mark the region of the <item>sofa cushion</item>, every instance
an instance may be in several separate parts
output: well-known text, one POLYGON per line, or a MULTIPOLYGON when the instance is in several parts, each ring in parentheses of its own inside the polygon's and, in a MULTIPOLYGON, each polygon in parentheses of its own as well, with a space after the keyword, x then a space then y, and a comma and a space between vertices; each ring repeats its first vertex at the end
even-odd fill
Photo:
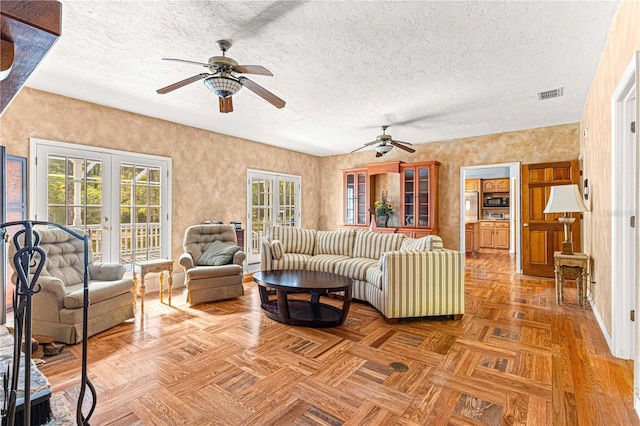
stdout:
POLYGON ((343 260, 350 259, 350 257, 346 256, 335 255, 329 254, 322 254, 320 255, 314 255, 309 261, 306 266, 306 269, 315 271, 326 272, 334 273, 336 263, 343 260))
POLYGON ((199 258, 195 265, 202 266, 221 266, 230 262, 236 252, 240 250, 240 247, 234 244, 220 241, 213 241, 205 251, 199 258))
POLYGON ((356 233, 353 255, 354 258, 366 258, 378 260, 383 253, 389 251, 395 251, 399 249, 405 236, 404 234, 385 234, 377 233, 366 230, 361 230, 356 233))
POLYGON ((271 240, 271 247, 272 255, 274 259, 281 259, 284 253, 284 249, 281 241, 277 240, 273 240, 272 242, 271 240))
POLYGON ((313 255, 316 237, 316 230, 302 229, 291 227, 275 226, 269 228, 267 232, 268 240, 280 240, 282 244, 285 253, 300 253, 302 254, 313 255))
POLYGON ((316 237, 315 255, 329 254, 330 255, 338 255, 352 257, 356 231, 353 229, 349 229, 342 231, 318 231, 316 237))
POLYGON ((443 249, 443 244, 442 239, 438 236, 434 235, 430 235, 418 239, 410 238, 406 238, 402 241, 401 245, 400 250, 421 251, 427 251, 443 249))
MULTIPOLYGON (((88 282, 90 304, 93 305, 99 302, 133 291, 133 281, 130 279, 122 279, 117 281, 90 281, 88 282)), ((81 308, 84 306, 84 284, 78 284, 66 287, 68 292, 64 298, 64 308, 70 309, 81 308)))
POLYGON ((312 256, 307 254, 293 253, 284 253, 281 259, 273 259, 272 270, 283 270, 302 269, 306 269, 307 263, 311 260, 312 256))
POLYGON ((371 267, 377 267, 377 259, 363 258, 350 258, 337 262, 335 265, 334 273, 353 279, 364 281, 366 280, 367 269, 371 267))

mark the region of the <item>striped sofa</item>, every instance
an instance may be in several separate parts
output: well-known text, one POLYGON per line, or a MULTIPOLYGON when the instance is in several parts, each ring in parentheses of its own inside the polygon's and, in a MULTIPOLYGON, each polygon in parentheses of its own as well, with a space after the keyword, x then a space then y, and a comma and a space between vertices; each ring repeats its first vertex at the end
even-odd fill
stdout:
POLYGON ((353 279, 353 298, 368 302, 381 312, 390 324, 396 323, 399 318, 450 315, 459 320, 464 312, 464 253, 443 248, 441 237, 429 236, 418 239, 409 238, 402 234, 382 234, 364 230, 320 231, 276 226, 268 229, 266 236, 261 242, 261 267, 262 271, 275 270, 304 269, 336 273, 353 279))

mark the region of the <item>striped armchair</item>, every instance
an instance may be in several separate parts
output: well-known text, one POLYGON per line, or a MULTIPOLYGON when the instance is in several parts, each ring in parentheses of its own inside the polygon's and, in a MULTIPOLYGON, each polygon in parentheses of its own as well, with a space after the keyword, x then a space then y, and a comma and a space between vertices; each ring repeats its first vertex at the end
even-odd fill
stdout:
POLYGON ((349 277, 353 280, 353 298, 368 302, 381 312, 389 323, 396 323, 399 318, 450 315, 459 320, 464 312, 464 253, 444 248, 440 236, 429 236, 418 239, 409 238, 401 234, 379 234, 367 230, 319 231, 286 227, 271 227, 261 242, 261 270, 294 269, 304 269, 330 272, 349 277))

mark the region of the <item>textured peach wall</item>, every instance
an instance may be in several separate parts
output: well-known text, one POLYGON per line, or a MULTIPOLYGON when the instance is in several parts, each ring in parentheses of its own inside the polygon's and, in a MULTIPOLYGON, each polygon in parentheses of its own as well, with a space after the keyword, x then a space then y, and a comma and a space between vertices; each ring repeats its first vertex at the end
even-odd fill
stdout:
MULTIPOLYGON (((611 186, 611 97, 622 75, 635 52, 640 50, 640 1, 622 1, 620 5, 590 90, 581 119, 581 154, 584 159, 584 177, 589 179, 591 199, 591 211, 585 213, 584 227, 585 231, 584 248, 593 258, 592 280, 597 282, 594 291, 594 299, 596 308, 610 335, 611 331, 611 200, 610 190, 611 186), (583 130, 588 134, 585 138, 583 130)), ((630 259, 637 263, 639 259, 630 259)))
POLYGON ((321 193, 323 199, 332 201, 321 206, 320 227, 324 229, 334 229, 343 224, 342 211, 342 176, 337 170, 354 167, 358 167, 382 161, 395 161, 414 162, 434 160, 441 162, 439 177, 439 216, 440 234, 447 248, 459 248, 460 206, 460 168, 466 166, 518 162, 523 164, 578 159, 579 150, 578 123, 568 124, 439 142, 413 145, 417 152, 411 154, 395 149, 381 158, 376 158, 372 151, 320 158, 321 172, 324 177, 321 193))
POLYGON ((182 239, 186 227, 204 220, 241 221, 246 224, 246 176, 247 168, 300 175, 305 190, 302 196, 302 225, 311 228, 317 228, 320 200, 314 195, 321 184, 317 157, 148 117, 31 89, 24 88, 0 117, 0 139, 9 154, 29 157, 29 138, 33 137, 92 146, 170 157, 173 165, 172 188, 172 253, 175 260, 182 252, 182 239))

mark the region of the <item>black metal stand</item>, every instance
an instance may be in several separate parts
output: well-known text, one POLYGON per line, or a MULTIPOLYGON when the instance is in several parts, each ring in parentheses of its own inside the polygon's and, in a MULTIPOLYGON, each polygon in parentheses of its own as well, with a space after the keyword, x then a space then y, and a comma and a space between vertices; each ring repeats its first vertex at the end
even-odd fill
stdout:
POLYGON ((32 331, 31 327, 32 313, 32 297, 41 290, 38 280, 46 259, 44 251, 38 246, 40 242, 40 236, 33 225, 43 225, 55 227, 63 230, 77 238, 84 241, 84 289, 82 356, 81 384, 77 404, 76 421, 78 425, 88 425, 97 403, 97 397, 95 389, 89 380, 87 374, 88 328, 88 317, 89 295, 88 287, 89 275, 88 269, 89 261, 89 238, 61 225, 49 222, 27 220, 0 224, 0 238, 5 236, 7 227, 18 226, 23 227, 13 235, 13 242, 17 250, 13 260, 15 270, 18 275, 18 281, 13 299, 14 315, 14 350, 11 372, 7 371, 4 381, 5 403, 2 412, 8 426, 13 426, 16 418, 16 409, 17 391, 21 357, 21 344, 24 336, 25 345, 24 350, 25 371, 24 408, 23 426, 31 426, 31 345, 32 331), (82 407, 87 387, 91 394, 91 408, 85 417, 82 412, 82 407))

